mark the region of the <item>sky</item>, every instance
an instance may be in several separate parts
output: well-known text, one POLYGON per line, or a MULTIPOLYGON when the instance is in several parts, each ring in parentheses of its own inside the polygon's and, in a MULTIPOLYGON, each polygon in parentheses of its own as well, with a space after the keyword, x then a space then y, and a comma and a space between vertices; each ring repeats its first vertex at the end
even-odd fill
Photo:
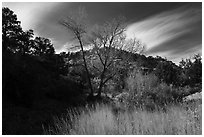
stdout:
POLYGON ((164 3, 156 2, 105 2, 79 2, 75 3, 67 2, 27 2, 4 2, 1 6, 7 7, 14 11, 19 21, 21 21, 21 25, 24 30, 33 29, 36 36, 39 36, 51 39, 57 53, 68 50, 73 44, 73 34, 58 22, 66 17, 80 6, 85 8, 88 16, 87 16, 90 29, 94 24, 101 24, 108 20, 110 20, 120 15, 125 16, 127 21, 126 34, 128 38, 133 38, 135 37, 141 41, 146 45, 144 54, 148 56, 160 56, 165 57, 177 64, 183 58, 188 58, 198 53, 202 55, 202 3, 200 2, 190 3, 180 2, 162 2, 164 3))

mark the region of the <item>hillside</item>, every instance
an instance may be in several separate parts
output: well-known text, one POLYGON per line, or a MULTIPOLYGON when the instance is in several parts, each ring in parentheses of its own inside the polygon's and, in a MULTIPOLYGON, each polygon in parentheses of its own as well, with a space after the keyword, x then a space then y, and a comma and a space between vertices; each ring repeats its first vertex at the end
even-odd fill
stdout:
MULTIPOLYGON (((169 106, 183 104, 183 97, 202 91, 202 57, 198 54, 191 59, 181 60, 179 66, 168 60, 158 56, 157 57, 147 56, 137 53, 132 50, 118 48, 118 46, 123 46, 132 47, 137 46, 134 41, 126 41, 120 27, 115 20, 107 25, 109 29, 106 38, 96 34, 92 41, 95 45, 91 50, 76 52, 63 52, 59 54, 55 54, 55 48, 50 39, 42 37, 34 37, 33 30, 24 31, 21 26, 20 21, 17 20, 17 16, 9 8, 3 7, 2 10, 2 99, 2 134, 43 134, 44 130, 56 124, 52 116, 63 116, 67 114, 67 109, 76 110, 76 114, 81 108, 84 109, 78 113, 85 112, 87 106, 101 103, 116 108, 116 114, 122 112, 121 106, 127 110, 135 109, 135 112, 139 107, 142 111, 149 112, 162 111, 162 115, 167 110, 169 106), (107 46, 104 46, 104 38, 105 38, 107 46), (98 48, 96 45, 100 45, 98 48), (111 30, 109 27, 111 25, 111 30)), ((104 26, 100 29, 108 30, 104 26)))

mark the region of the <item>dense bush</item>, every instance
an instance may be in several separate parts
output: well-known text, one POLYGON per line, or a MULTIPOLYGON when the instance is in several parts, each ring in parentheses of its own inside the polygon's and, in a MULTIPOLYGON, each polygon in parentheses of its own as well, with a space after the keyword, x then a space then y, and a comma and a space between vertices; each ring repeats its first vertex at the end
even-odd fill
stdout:
POLYGON ((184 85, 188 85, 192 87, 197 87, 202 84, 202 59, 201 55, 197 54, 191 59, 181 60, 179 65, 182 69, 181 81, 182 83, 180 84, 184 85))
POLYGON ((181 69, 176 65, 172 62, 170 61, 164 60, 166 61, 160 61, 157 65, 155 69, 157 69, 154 72, 154 74, 158 77, 161 82, 164 82, 169 85, 172 84, 176 86, 179 86, 181 83, 179 78, 181 71, 181 69))
POLYGON ((154 75, 153 74, 143 75, 139 72, 137 71, 133 71, 126 80, 126 91, 128 91, 129 95, 129 97, 126 102, 130 105, 129 106, 143 107, 148 109, 153 110, 159 107, 163 108, 164 107, 168 104, 182 101, 182 98, 184 93, 187 93, 191 90, 186 88, 177 88, 172 85, 167 85, 166 83, 160 82, 158 78, 154 75))

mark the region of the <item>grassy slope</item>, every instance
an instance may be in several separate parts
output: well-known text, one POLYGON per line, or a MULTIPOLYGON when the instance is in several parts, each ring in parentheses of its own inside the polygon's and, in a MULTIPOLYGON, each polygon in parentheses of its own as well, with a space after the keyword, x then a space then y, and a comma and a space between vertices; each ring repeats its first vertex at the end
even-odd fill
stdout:
POLYGON ((189 102, 184 104, 180 104, 175 106, 169 106, 166 112, 160 111, 149 112, 144 110, 134 110, 130 112, 124 110, 120 110, 116 112, 112 107, 105 105, 99 105, 98 103, 94 109, 92 107, 82 108, 77 111, 69 110, 67 116, 61 117, 59 118, 55 117, 55 127, 49 128, 49 130, 44 129, 44 134, 72 134, 91 135, 95 134, 99 135, 106 134, 118 134, 122 135, 127 134, 151 135, 156 134, 156 135, 160 134, 164 134, 171 135, 177 134, 181 135, 202 134, 202 113, 201 100, 196 102, 189 102))

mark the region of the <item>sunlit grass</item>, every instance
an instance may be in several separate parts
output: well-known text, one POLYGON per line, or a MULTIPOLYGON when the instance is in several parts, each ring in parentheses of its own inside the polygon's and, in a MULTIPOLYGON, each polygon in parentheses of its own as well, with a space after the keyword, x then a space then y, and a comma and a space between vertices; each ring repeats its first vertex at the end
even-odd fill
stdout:
POLYGON ((97 106, 92 107, 88 107, 77 110, 69 109, 67 116, 62 117, 58 118, 55 118, 55 126, 48 129, 44 129, 44 134, 57 134, 88 135, 112 135, 110 134, 119 135, 127 135, 131 134, 138 135, 157 135, 161 134, 170 135, 191 135, 202 134, 202 113, 201 109, 202 109, 201 105, 197 107, 197 108, 193 110, 187 109, 181 106, 169 106, 166 112, 162 111, 153 111, 153 112, 142 110, 123 111, 115 109, 111 106, 100 104, 95 105, 97 106))

